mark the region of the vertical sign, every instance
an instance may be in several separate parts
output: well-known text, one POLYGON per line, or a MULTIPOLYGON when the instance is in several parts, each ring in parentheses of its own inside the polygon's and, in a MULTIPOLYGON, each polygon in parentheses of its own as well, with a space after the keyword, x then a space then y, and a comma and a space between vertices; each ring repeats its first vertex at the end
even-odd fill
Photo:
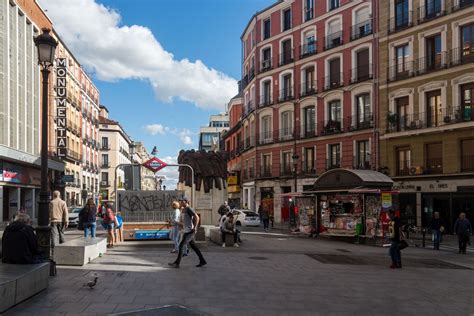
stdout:
POLYGON ((56 111, 57 139, 56 145, 57 147, 57 153, 58 157, 65 157, 67 152, 66 135, 66 104, 67 92, 66 88, 67 60, 66 58, 57 58, 56 77, 56 111))

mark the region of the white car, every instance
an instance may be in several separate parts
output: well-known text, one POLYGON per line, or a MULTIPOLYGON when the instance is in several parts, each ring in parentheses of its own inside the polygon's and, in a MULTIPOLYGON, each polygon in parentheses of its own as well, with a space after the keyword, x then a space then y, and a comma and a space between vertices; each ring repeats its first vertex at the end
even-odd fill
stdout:
POLYGON ((243 210, 235 209, 231 212, 233 213, 236 225, 247 226, 260 226, 260 222, 259 215, 255 212, 248 210, 243 210))
POLYGON ((77 226, 78 224, 79 219, 78 218, 79 213, 82 209, 82 207, 73 207, 69 208, 68 218, 69 222, 69 226, 74 227, 72 226, 77 226))

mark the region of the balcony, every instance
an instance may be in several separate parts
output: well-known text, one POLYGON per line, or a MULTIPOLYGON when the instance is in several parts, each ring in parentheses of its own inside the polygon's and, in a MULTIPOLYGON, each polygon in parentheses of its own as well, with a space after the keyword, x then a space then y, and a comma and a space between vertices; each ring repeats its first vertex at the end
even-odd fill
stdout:
POLYGON ((102 161, 101 168, 109 168, 110 166, 108 162, 103 162, 102 161))
POLYGON ((317 54, 317 42, 312 42, 300 46, 300 59, 301 59, 317 54))
POLYGON ((264 131, 258 135, 258 145, 262 145, 274 143, 275 141, 275 139, 273 131, 264 131))
POLYGON ((416 72, 415 65, 416 65, 415 61, 411 61, 401 62, 394 61, 393 66, 389 67, 389 81, 394 81, 406 79, 412 77, 416 76, 416 72))
POLYGON ((263 166, 261 170, 260 171, 260 178, 268 178, 272 177, 271 167, 269 166, 263 166))
POLYGON ((301 125, 300 128, 300 138, 302 139, 309 138, 317 136, 317 127, 315 123, 312 124, 305 125, 301 125))
POLYGON ((443 159, 441 158, 432 158, 426 160, 426 166, 424 170, 424 173, 427 174, 442 174, 443 172, 443 159))
POLYGON ((244 105, 243 111, 241 115, 241 120, 245 119, 247 116, 255 110, 255 106, 253 100, 249 100, 245 106, 244 105))
POLYGON ((474 155, 462 155, 461 158, 461 171, 464 172, 473 172, 474 170, 474 155))
POLYGON ((249 180, 254 179, 255 175, 255 171, 254 167, 250 167, 248 171, 248 176, 249 180))
POLYGON ((398 162, 398 167, 396 171, 396 175, 399 176, 406 176, 410 175, 410 169, 411 167, 410 160, 406 160, 402 162, 398 162))
POLYGON ((307 165, 306 162, 302 161, 301 164, 301 173, 305 175, 315 176, 316 174, 316 170, 314 165, 310 165, 312 164, 307 165))
POLYGON ((369 159, 366 159, 364 160, 357 157, 353 157, 353 169, 362 170, 370 170, 372 169, 371 166, 369 159))
POLYGON ((373 66, 372 64, 368 64, 366 65, 362 65, 352 69, 351 70, 350 72, 351 84, 353 84, 373 79, 373 66))
MULTIPOLYGON (((454 4, 452 8, 452 11, 455 11, 463 9, 474 5, 474 0, 458 0, 457 3, 458 4, 454 4)), ((455 1, 452 2, 455 3, 457 2, 455 1)))
POLYGON ((70 149, 67 149, 66 152, 66 157, 67 157, 76 161, 80 161, 80 154, 70 149))
POLYGON ((327 50, 340 46, 343 44, 343 31, 337 31, 339 32, 335 32, 324 37, 324 41, 325 45, 324 49, 327 50))
POLYGON ((104 150, 106 151, 110 150, 110 145, 108 144, 102 144, 100 148, 100 150, 104 150))
POLYGON ((289 128, 284 128, 279 130, 278 133, 278 141, 282 142, 283 141, 293 140, 294 138, 294 131, 293 127, 287 127, 289 128))
POLYGON ((279 102, 283 102, 292 100, 294 99, 293 88, 294 87, 290 86, 289 87, 282 89, 279 92, 279 102))
POLYGON ((446 52, 442 52, 434 56, 430 56, 421 58, 418 59, 416 63, 417 69, 417 75, 422 75, 429 72, 437 71, 448 68, 448 53, 446 52))
POLYGON ((260 98, 259 107, 264 107, 269 106, 273 104, 273 100, 271 94, 263 94, 265 95, 261 95, 260 98))
POLYGON ((248 80, 249 82, 252 81, 255 76, 255 68, 253 67, 251 68, 250 69, 248 75, 248 80))
POLYGON ((244 144, 244 148, 245 150, 251 148, 255 146, 255 138, 252 136, 248 136, 250 137, 245 138, 244 144))
POLYGON ((322 123, 323 129, 321 133, 323 135, 330 135, 339 133, 343 132, 343 127, 342 118, 339 122, 339 120, 326 120, 323 125, 322 123))
POLYGON ((450 66, 455 66, 474 62, 474 42, 472 42, 462 47, 453 49, 449 52, 451 64, 450 66))
POLYGON ((372 113, 365 113, 367 114, 360 115, 356 115, 347 117, 347 121, 351 124, 349 128, 350 131, 354 131, 366 129, 370 129, 374 127, 374 122, 372 113))
POLYGON ((110 185, 110 184, 108 180, 104 180, 100 182, 100 186, 103 187, 109 187, 110 185))
POLYGON ((261 62, 260 69, 260 73, 262 73, 272 69, 272 60, 270 59, 266 60, 265 60, 261 62))
POLYGON ((301 83, 300 86, 300 98, 308 96, 317 94, 317 82, 315 79, 314 81, 310 81, 301 83))
POLYGON ((344 85, 343 80, 343 74, 342 72, 340 73, 333 74, 329 76, 326 76, 324 81, 325 83, 324 87, 324 91, 326 91, 342 87, 344 85))
POLYGON ((294 176, 294 173, 291 166, 282 164, 280 171, 280 176, 286 177, 290 177, 294 176))
POLYGON ((372 19, 367 20, 351 26, 351 40, 353 41, 369 35, 373 33, 372 19))
POLYGON ((336 169, 341 167, 340 159, 339 158, 334 161, 330 160, 332 159, 327 159, 326 162, 326 170, 336 169))
POLYGON ((398 32, 411 27, 413 26, 413 12, 411 11, 407 11, 397 15, 389 20, 389 33, 393 33, 398 32))
POLYGON ((292 50, 279 54, 279 65, 280 67, 291 63, 294 61, 294 49, 290 49, 292 50))
POLYGON ((417 11, 418 15, 418 24, 424 23, 424 22, 444 16, 446 13, 441 3, 434 3, 436 2, 429 3, 429 1, 427 6, 420 6, 417 11))

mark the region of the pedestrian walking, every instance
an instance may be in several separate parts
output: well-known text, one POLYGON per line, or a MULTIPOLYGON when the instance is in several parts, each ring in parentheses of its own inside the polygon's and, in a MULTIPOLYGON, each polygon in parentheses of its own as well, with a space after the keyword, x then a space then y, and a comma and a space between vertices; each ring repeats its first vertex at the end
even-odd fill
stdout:
POLYGON ((55 245, 60 244, 65 242, 64 233, 64 229, 68 228, 68 212, 66 202, 61 199, 60 191, 53 191, 53 200, 49 203, 50 223, 52 235, 52 249, 54 249, 55 245))
POLYGON ((432 237, 434 248, 435 250, 439 250, 440 244, 442 241, 442 235, 445 229, 445 225, 443 220, 440 217, 440 216, 439 212, 434 212, 433 217, 433 218, 430 223, 429 228, 431 229, 432 233, 432 237))
POLYGON ((470 221, 466 217, 465 213, 461 212, 458 219, 456 221, 454 227, 454 231, 457 236, 458 236, 459 250, 459 254, 464 253, 462 254, 466 254, 466 249, 469 242, 470 236, 473 232, 472 227, 470 221))
POLYGON ((84 238, 86 239, 88 236, 88 231, 90 230, 91 239, 96 237, 96 223, 97 209, 94 203, 92 198, 89 198, 86 204, 83 209, 79 212, 78 219, 79 217, 79 222, 78 226, 83 227, 84 231, 84 238))
POLYGON ((234 243, 233 246, 237 248, 239 247, 238 240, 238 233, 235 226, 234 218, 232 213, 229 213, 226 218, 227 219, 223 220, 223 224, 221 227, 222 247, 225 248, 226 246, 225 237, 229 234, 233 236, 234 243))
POLYGON ((261 215, 261 216, 264 228, 264 231, 267 232, 269 228, 269 225, 270 215, 267 209, 263 207, 262 206, 261 215))
POLYGON ((102 225, 107 231, 107 243, 108 241, 107 247, 109 248, 113 248, 115 243, 115 235, 114 228, 116 220, 115 217, 114 213, 110 206, 106 202, 102 205, 105 210, 105 211, 103 215, 102 225))
POLYGON ((180 202, 183 209, 183 232, 184 232, 181 242, 180 240, 178 255, 175 261, 168 265, 174 268, 179 268, 180 264, 184 251, 184 247, 187 243, 192 248, 199 258, 199 264, 195 267, 201 267, 207 264, 207 263, 199 249, 196 244, 194 239, 197 229, 199 222, 199 217, 194 210, 189 204, 189 200, 187 197, 183 197, 180 202))
POLYGON ((173 251, 172 249, 171 253, 177 253, 179 249, 180 237, 180 229, 179 225, 181 221, 181 215, 180 204, 177 200, 172 203, 172 207, 174 210, 174 212, 172 217, 170 221, 171 227, 172 225, 171 232, 171 239, 173 240, 174 246, 173 251))
POLYGON ((262 213, 263 215, 263 208, 262 204, 260 204, 258 209, 258 213, 260 222, 260 226, 264 225, 263 224, 262 213))
POLYGON ((402 267, 401 263, 400 238, 400 221, 398 217, 396 217, 394 210, 390 210, 389 215, 390 219, 388 229, 389 229, 389 233, 391 244, 389 252, 391 257, 392 263, 393 264, 389 267, 393 269, 402 267))

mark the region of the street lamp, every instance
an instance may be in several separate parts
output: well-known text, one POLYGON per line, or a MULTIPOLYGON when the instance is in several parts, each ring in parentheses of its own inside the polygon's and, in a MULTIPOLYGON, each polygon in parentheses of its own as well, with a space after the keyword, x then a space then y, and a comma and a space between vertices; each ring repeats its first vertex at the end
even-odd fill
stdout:
POLYGON ((49 259, 51 255, 51 229, 49 225, 49 205, 50 195, 48 191, 48 91, 49 93, 48 84, 50 69, 54 62, 55 52, 58 42, 49 34, 51 30, 44 28, 41 34, 36 37, 34 41, 38 51, 38 62, 41 67, 42 79, 42 107, 41 130, 41 185, 38 206, 38 220, 37 235, 39 247, 43 250, 43 255, 45 259, 49 259))
POLYGON ((294 173, 294 192, 295 192, 292 203, 292 206, 290 206, 290 227, 295 226, 295 211, 296 203, 297 183, 297 168, 299 156, 295 152, 292 156, 293 163, 294 169, 293 167, 294 173))

